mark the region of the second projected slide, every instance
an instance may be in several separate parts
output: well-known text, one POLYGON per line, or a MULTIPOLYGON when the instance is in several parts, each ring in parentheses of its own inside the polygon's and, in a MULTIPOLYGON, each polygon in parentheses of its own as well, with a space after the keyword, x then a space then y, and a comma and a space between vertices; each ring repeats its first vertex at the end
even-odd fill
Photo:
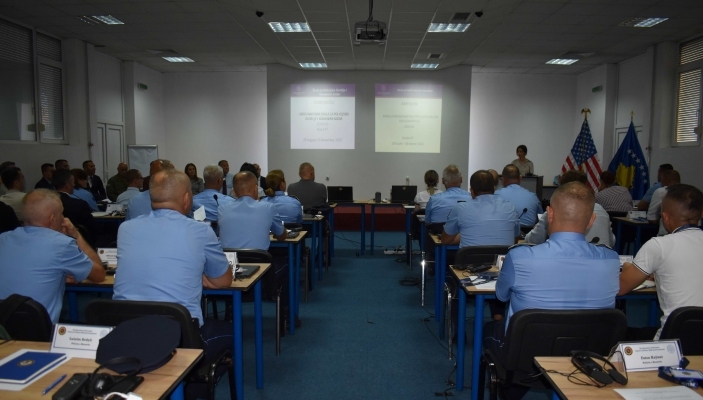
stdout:
POLYGON ((355 143, 355 84, 293 84, 291 88, 291 149, 354 149, 355 143))
POLYGON ((441 137, 442 85, 383 84, 375 84, 375 152, 384 152, 439 153, 441 137))

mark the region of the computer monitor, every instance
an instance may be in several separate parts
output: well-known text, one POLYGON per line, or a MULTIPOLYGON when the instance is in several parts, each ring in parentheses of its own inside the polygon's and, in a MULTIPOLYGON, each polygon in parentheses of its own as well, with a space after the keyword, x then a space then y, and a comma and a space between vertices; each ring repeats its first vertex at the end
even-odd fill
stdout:
POLYGON ((348 203, 354 201, 353 196, 353 187, 349 186, 327 186, 328 198, 328 202, 333 203, 340 203, 344 202, 348 203))

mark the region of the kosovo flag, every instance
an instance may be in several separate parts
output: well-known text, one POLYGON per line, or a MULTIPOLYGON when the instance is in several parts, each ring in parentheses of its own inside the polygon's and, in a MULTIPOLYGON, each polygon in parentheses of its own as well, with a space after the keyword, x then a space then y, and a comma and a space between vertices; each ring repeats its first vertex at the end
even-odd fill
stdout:
POLYGON ((616 182, 621 186, 628 188, 633 199, 641 199, 649 188, 649 177, 647 164, 639 143, 637 137, 633 123, 631 121, 627 134, 610 164, 608 170, 616 173, 616 182))

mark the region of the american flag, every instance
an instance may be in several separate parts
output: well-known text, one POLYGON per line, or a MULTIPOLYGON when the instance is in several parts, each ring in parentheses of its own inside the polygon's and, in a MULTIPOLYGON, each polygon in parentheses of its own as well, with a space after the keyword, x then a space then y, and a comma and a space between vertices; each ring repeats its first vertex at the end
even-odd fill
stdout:
POLYGON ((590 130, 587 120, 584 120, 581 130, 573 146, 562 167, 562 174, 570 170, 580 170, 585 172, 588 178, 589 185, 594 192, 598 188, 601 169, 597 157, 597 152, 590 130))

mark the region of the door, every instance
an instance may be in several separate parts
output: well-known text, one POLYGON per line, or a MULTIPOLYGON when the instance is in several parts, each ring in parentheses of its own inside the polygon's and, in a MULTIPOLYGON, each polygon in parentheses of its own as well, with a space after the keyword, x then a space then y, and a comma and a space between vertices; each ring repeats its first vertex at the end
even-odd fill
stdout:
POLYGON ((120 125, 107 123, 98 123, 98 139, 99 143, 97 143, 98 148, 102 149, 103 167, 103 180, 106 182, 110 177, 115 175, 117 171, 117 165, 122 162, 126 162, 126 157, 124 141, 124 127, 120 125))

